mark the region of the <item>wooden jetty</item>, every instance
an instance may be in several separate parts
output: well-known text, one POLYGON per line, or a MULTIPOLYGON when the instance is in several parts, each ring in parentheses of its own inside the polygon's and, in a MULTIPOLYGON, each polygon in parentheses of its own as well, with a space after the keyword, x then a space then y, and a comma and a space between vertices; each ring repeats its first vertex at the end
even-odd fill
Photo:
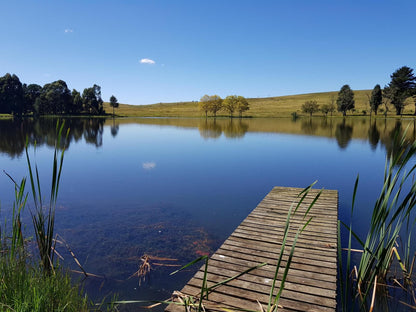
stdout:
MULTIPOLYGON (((290 206, 301 199, 297 196, 303 189, 283 187, 275 187, 258 205, 237 228, 216 252, 210 257, 207 278, 209 286, 236 275, 250 268, 267 261, 267 265, 256 269, 226 284, 215 288, 209 295, 209 300, 204 299, 203 303, 206 310, 222 310, 226 308, 231 310, 244 309, 260 311, 259 302, 266 309, 283 236, 283 232, 290 206)), ((314 218, 299 237, 294 254, 283 292, 279 302, 279 311, 336 311, 337 263, 337 230, 338 208, 338 192, 334 190, 324 190, 307 215, 314 218)), ((280 285, 279 279, 283 272, 293 240, 300 225, 304 222, 302 212, 304 213, 319 190, 312 189, 299 207, 299 211, 291 218, 289 234, 289 239, 279 273, 277 289, 280 285)), ((180 292, 198 299, 203 279, 205 266, 202 267, 180 292)), ((170 312, 184 311, 184 307, 179 305, 171 304, 165 309, 170 312)))

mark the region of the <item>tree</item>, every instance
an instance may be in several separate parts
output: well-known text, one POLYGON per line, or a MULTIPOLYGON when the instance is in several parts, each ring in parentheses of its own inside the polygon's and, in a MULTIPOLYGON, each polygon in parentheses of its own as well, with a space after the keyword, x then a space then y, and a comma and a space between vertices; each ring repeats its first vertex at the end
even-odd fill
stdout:
POLYGON ((406 66, 403 66, 395 71, 391 76, 391 80, 389 84, 385 87, 384 92, 386 96, 394 106, 396 110, 396 115, 401 115, 405 104, 404 104, 406 99, 414 94, 415 94, 416 78, 413 73, 413 69, 406 66))
POLYGON ((23 89, 25 104, 25 113, 30 112, 34 112, 34 110, 35 104, 38 98, 39 98, 42 91, 42 87, 40 85, 34 84, 28 84, 30 85, 23 84, 23 89))
POLYGON ((331 113, 331 116, 334 111, 335 113, 335 105, 334 105, 330 103, 326 104, 323 104, 320 109, 323 114, 324 112, 324 114, 326 117, 328 113, 331 113))
POLYGON ((58 80, 43 86, 40 96, 40 102, 39 113, 44 114, 61 114, 66 113, 69 111, 73 101, 71 92, 68 88, 66 82, 62 80, 58 80))
POLYGON ((330 114, 331 112, 331 118, 334 111, 335 113, 335 97, 333 96, 331 96, 330 102, 326 104, 323 104, 320 109, 323 114, 324 112, 325 118, 329 112, 330 114))
POLYGON ((114 116, 114 109, 118 107, 119 105, 119 104, 116 97, 113 94, 110 98, 110 106, 113 107, 113 118, 114 116))
POLYGON ((233 113, 236 109, 238 100, 238 96, 234 95, 232 95, 226 97, 223 102, 223 108, 230 113, 230 118, 234 117, 233 116, 233 113))
POLYGON ((239 113, 239 117, 241 118, 242 117, 242 113, 248 110, 249 110, 249 104, 245 97, 241 96, 238 96, 237 98, 236 109, 239 113))
POLYGON ((208 96, 210 95, 205 95, 200 99, 199 104, 199 106, 200 110, 204 111, 207 118, 207 112, 211 112, 215 115, 213 116, 216 117, 216 113, 222 108, 222 104, 223 100, 217 95, 208 96))
POLYGON ((305 113, 309 113, 311 117, 312 115, 312 114, 319 111, 319 106, 315 100, 308 100, 310 101, 306 101, 302 106, 302 111, 305 113))
POLYGON ((209 111, 213 113, 214 117, 216 117, 216 113, 220 110, 222 109, 222 105, 223 101, 221 97, 217 95, 213 95, 212 97, 211 95, 211 100, 209 106, 209 111))
POLYGON ((39 116, 41 114, 41 110, 42 104, 40 97, 37 97, 33 106, 33 113, 35 116, 39 116))
POLYGON ((46 84, 42 87, 36 84, 22 84, 17 76, 8 73, 0 79, 0 113, 19 115, 30 113, 32 112, 36 116, 44 114, 52 114, 56 115, 67 114, 78 114, 84 111, 90 114, 104 114, 103 103, 101 97, 101 87, 94 84, 93 87, 85 89, 82 96, 77 90, 70 91, 65 81, 59 80, 46 84))
POLYGON ((82 100, 85 109, 87 113, 99 115, 104 113, 103 105, 103 101, 101 97, 101 87, 99 86, 94 84, 94 86, 93 87, 84 89, 82 96, 82 100))
POLYGON ((370 106, 371 110, 375 112, 375 115, 377 115, 377 111, 379 106, 382 104, 382 92, 381 88, 379 84, 377 84, 374 88, 371 95, 370 102, 370 106))
POLYGON ((200 100, 198 103, 199 108, 200 110, 205 112, 205 116, 207 119, 207 114, 209 110, 209 106, 210 96, 206 95, 204 95, 200 100))
POLYGON ((338 111, 342 112, 344 117, 345 115, 346 117, 346 111, 354 109, 355 100, 354 99, 354 94, 349 85, 343 85, 341 89, 338 94, 337 103, 338 111))
POLYGON ((6 75, 0 78, 0 113, 3 113, 19 115, 24 112, 24 97, 22 84, 19 79, 16 75, 7 73, 6 75))
POLYGON ((71 113, 78 114, 82 112, 83 110, 83 104, 81 94, 75 89, 73 89, 72 92, 72 101, 73 99, 71 113))

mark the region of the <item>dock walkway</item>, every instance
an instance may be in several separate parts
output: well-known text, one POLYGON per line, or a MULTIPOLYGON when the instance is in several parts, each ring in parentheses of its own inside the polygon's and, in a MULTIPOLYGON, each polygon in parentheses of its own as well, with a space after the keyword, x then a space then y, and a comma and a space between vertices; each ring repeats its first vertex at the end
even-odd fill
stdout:
MULTIPOLYGON (((266 266, 256 269, 224 285, 218 287, 209 294, 209 300, 202 300, 206 310, 218 310, 221 306, 230 309, 244 309, 260 311, 259 302, 267 309, 269 294, 281 245, 285 223, 290 205, 299 201, 298 194, 303 190, 298 188, 275 187, 258 205, 237 228, 216 252, 210 257, 207 277, 209 286, 233 276, 259 264, 267 262, 266 266)), ((317 201, 309 212, 313 219, 298 239, 287 279, 279 303, 279 311, 336 311, 337 265, 337 229, 338 207, 338 192, 334 190, 324 190, 317 201)), ((295 235, 302 221, 303 214, 319 190, 312 189, 299 208, 298 212, 291 219, 289 237, 279 275, 281 277, 295 235)), ((181 291, 184 294, 199 297, 205 265, 200 269, 181 291)), ((183 306, 171 304, 165 309, 170 312, 185 311, 183 306)))

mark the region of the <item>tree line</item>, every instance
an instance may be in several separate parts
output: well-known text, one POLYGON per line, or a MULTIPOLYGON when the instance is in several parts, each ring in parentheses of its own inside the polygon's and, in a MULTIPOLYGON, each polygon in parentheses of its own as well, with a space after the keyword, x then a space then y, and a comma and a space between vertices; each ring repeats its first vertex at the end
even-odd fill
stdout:
POLYGON ((242 113, 249 110, 249 104, 247 100, 243 96, 239 96, 235 95, 228 96, 224 99, 217 95, 208 96, 210 95, 204 95, 199 102, 199 109, 205 113, 205 117, 208 117, 208 112, 212 113, 215 118, 219 110, 225 110, 229 115, 232 119, 234 112, 238 112, 240 118, 242 117, 242 113))
MULTIPOLYGON (((396 115, 402 115, 405 106, 405 102, 409 97, 413 97, 415 105, 415 110, 414 114, 416 115, 416 78, 411 67, 403 66, 390 75, 391 81, 382 89, 378 83, 373 89, 371 95, 368 95, 368 101, 370 108, 370 115, 372 111, 377 115, 380 106, 384 104, 386 108, 385 113, 387 113, 389 104, 393 105, 395 109, 396 115)), ((320 108, 316 100, 306 101, 302 106, 302 111, 305 113, 309 113, 311 115, 319 111, 323 112, 325 116, 329 113, 333 113, 336 109, 344 115, 342 116, 346 116, 347 111, 353 110, 355 107, 354 93, 348 85, 344 85, 340 90, 336 102, 337 106, 335 108, 335 99, 331 98, 331 103, 323 104, 320 108)))
MULTIPOLYGON (((103 101, 101 97, 101 87, 95 84, 91 87, 83 90, 82 94, 74 88, 71 92, 65 81, 59 80, 45 84, 43 87, 37 84, 22 84, 17 76, 8 73, 0 78, 0 114, 11 114, 19 116, 33 114, 34 116, 45 115, 76 115, 80 114, 97 115, 101 115, 105 114, 103 107, 103 101)), ((116 98, 113 95, 112 106, 117 108, 118 104, 116 98)))

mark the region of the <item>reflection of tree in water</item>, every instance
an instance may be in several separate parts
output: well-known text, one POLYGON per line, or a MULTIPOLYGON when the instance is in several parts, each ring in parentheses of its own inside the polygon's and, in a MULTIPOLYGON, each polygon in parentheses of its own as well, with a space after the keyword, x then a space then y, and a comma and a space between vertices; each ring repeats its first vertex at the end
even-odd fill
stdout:
POLYGON ((346 122, 345 117, 342 122, 338 124, 337 123, 335 134, 336 139, 339 146, 339 147, 343 149, 347 147, 352 138, 353 128, 351 125, 347 125, 346 122))
POLYGON ((236 122, 232 119, 230 119, 228 123, 225 125, 223 130, 224 134, 227 138, 240 138, 244 137, 248 129, 248 124, 244 122, 240 119, 236 122))
POLYGON ((87 127, 85 127, 84 132, 84 138, 87 143, 95 144, 96 147, 102 146, 103 125, 103 122, 100 123, 95 121, 98 121, 94 119, 90 119, 88 122, 87 127))
MULTIPOLYGON (((57 119, 49 118, 42 118, 38 119, 6 119, 0 120, 0 152, 6 153, 12 157, 20 156, 24 151, 27 136, 29 145, 34 145, 35 141, 37 146, 45 145, 53 147, 57 138, 56 129, 57 119)), ((63 134, 65 136, 69 127, 70 130, 68 140, 62 139, 60 148, 64 147, 68 148, 72 141, 78 142, 83 136, 87 143, 91 143, 98 147, 102 145, 102 138, 104 119, 95 119, 74 118, 70 119, 65 119, 63 134)))
POLYGON ((119 129, 119 124, 117 124, 116 125, 115 120, 113 117, 113 122, 111 128, 111 135, 114 137, 116 137, 118 133, 119 129))
POLYGON ((220 137, 222 133, 228 138, 241 138, 245 135, 248 130, 249 125, 241 120, 236 121, 232 119, 225 121, 224 120, 218 121, 216 119, 210 120, 206 119, 199 123, 198 127, 201 137, 208 139, 212 138, 215 139, 220 137))
POLYGON ((331 117, 328 122, 328 118, 325 117, 321 119, 321 121, 320 125, 323 130, 329 130, 329 136, 332 137, 333 135, 333 130, 334 126, 333 124, 333 120, 331 117))
POLYGON ((85 120, 83 120, 79 118, 75 118, 73 119, 69 119, 65 120, 65 124, 70 128, 70 134, 69 132, 70 138, 70 139, 75 141, 76 142, 77 142, 82 139, 84 130, 84 126, 85 120))
POLYGON ((311 118, 310 118, 306 120, 302 120, 301 127, 305 134, 314 134, 318 128, 318 125, 316 121, 315 121, 311 118))
POLYGON ((368 118, 362 118, 361 120, 361 124, 365 126, 366 125, 368 120, 366 119, 368 118))
POLYGON ((222 133, 222 129, 220 125, 218 124, 217 123, 215 119, 213 120, 209 120, 205 119, 205 121, 200 123, 198 126, 199 131, 201 136, 202 137, 206 139, 212 138, 215 139, 220 137, 222 133))
POLYGON ((374 150, 375 150, 377 146, 380 139, 380 133, 377 127, 376 121, 374 121, 374 122, 370 127, 368 131, 368 137, 370 145, 373 151, 374 150))
POLYGON ((7 123, 3 120, 0 119, 0 151, 6 153, 13 158, 20 155, 24 149, 25 143, 25 132, 23 127, 21 121, 15 119, 11 120, 7 120, 7 123))
MULTIPOLYGON (((402 124, 402 120, 396 120, 394 128, 381 140, 385 147, 388 158, 394 155, 398 155, 411 146, 416 138, 412 137, 406 136, 402 144, 401 142, 405 133, 402 124)), ((401 162, 399 159, 399 165, 401 162)), ((406 134, 408 133, 410 132, 406 132, 406 134)), ((409 131, 410 129, 406 130, 409 131)))

